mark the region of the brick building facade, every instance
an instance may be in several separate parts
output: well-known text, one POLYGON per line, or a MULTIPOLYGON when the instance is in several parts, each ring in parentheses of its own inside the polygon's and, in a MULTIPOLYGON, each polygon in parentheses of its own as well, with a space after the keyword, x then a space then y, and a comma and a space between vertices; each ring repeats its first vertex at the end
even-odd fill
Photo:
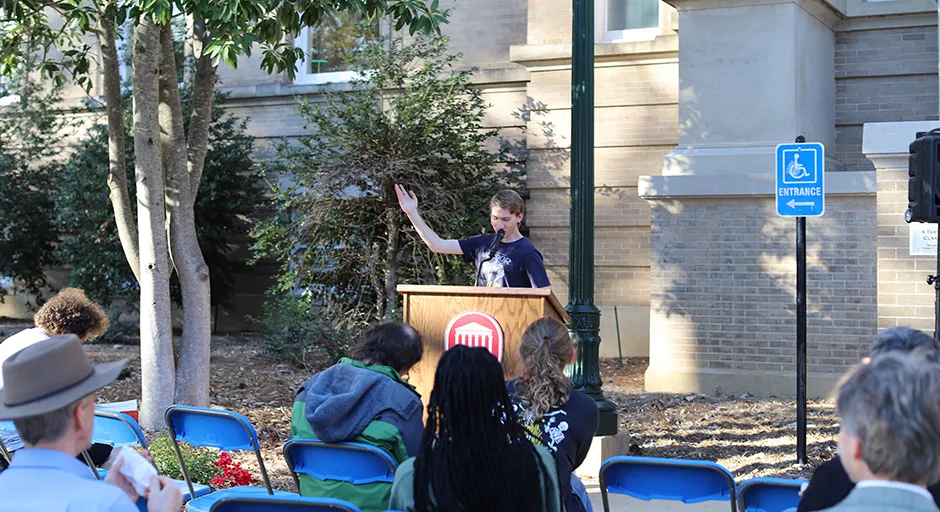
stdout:
MULTIPOLYGON (((932 128, 938 118, 938 44, 936 3, 931 0, 597 0, 595 60, 595 248, 596 301, 602 312, 602 355, 616 355, 618 339, 625 355, 649 356, 648 390, 792 394, 795 354, 794 223, 773 213, 773 146, 802 134, 827 146, 827 215, 808 223, 810 394, 821 395, 864 352, 879 328, 902 323, 932 330, 933 290, 922 281, 936 267, 933 258, 908 255, 908 227, 902 220, 906 190, 906 146, 917 128, 932 128), (614 305, 619 315, 620 333, 615 330, 614 305)), ((478 68, 474 79, 490 105, 486 123, 526 150, 513 155, 525 164, 529 194, 527 222, 533 242, 542 250, 557 294, 567 301, 571 0, 456 0, 445 33, 451 40, 451 51, 463 53, 461 66, 478 68)), ((218 72, 233 114, 251 118, 248 128, 264 157, 275 139, 303 134, 304 127, 294 108, 297 95, 316 102, 328 83, 311 73, 290 82, 285 75, 265 75, 251 59, 218 72)), ((225 313, 235 327, 245 313, 258 314, 265 280, 258 276, 244 276, 239 310, 225 313)))

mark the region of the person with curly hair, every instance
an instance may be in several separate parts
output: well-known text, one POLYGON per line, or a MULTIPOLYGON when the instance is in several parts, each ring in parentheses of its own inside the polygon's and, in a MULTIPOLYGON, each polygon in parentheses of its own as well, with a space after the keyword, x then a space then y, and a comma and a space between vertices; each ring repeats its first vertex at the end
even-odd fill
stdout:
MULTIPOLYGON (((27 347, 58 335, 74 334, 83 342, 101 336, 109 327, 109 319, 102 307, 88 298, 80 288, 65 288, 46 302, 34 316, 35 327, 26 329, 17 333, 0 343, 0 364, 27 347)), ((106 468, 110 466, 117 454, 110 445, 95 443, 88 451, 93 461, 97 466, 106 468)), ((17 433, 0 429, 0 438, 9 451, 14 451, 23 447, 23 443, 17 433)), ((4 386, 0 375, 0 389, 4 386)))
POLYGON ((566 512, 592 511, 592 507, 584 485, 573 472, 586 458, 599 422, 599 412, 594 400, 583 393, 572 388, 564 372, 565 366, 573 361, 576 355, 575 344, 564 324, 552 318, 544 317, 533 322, 522 335, 519 353, 524 368, 522 377, 507 382, 507 388, 512 399, 514 409, 530 441, 547 448, 555 458, 561 496, 566 512))
MULTIPOLYGON (((14 354, 25 348, 55 335, 75 334, 84 342, 97 337, 104 333, 109 328, 109 321, 106 313, 99 305, 87 298, 82 290, 75 288, 65 288, 46 302, 34 316, 35 327, 24 330, 4 340, 0 345, 0 364, 14 354)), ((4 387, 2 377, 0 377, 0 388, 4 387)))
POLYGON ((77 288, 65 288, 43 305, 34 317, 35 326, 50 335, 76 334, 83 342, 96 338, 106 332, 109 327, 108 316, 101 306, 87 298, 84 292, 77 288))

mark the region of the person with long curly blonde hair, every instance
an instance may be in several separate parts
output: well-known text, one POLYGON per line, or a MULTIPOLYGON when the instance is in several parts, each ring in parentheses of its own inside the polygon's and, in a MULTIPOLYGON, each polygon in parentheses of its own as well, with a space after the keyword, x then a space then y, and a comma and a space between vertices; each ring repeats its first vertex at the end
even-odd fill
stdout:
POLYGON ((562 502, 567 512, 593 511, 585 487, 573 472, 586 458, 598 425, 599 415, 595 401, 585 394, 572 388, 564 372, 565 367, 576 358, 576 345, 564 323, 545 316, 533 322, 522 335, 519 352, 524 368, 522 376, 507 383, 515 411, 530 441, 547 448, 555 457, 562 502))

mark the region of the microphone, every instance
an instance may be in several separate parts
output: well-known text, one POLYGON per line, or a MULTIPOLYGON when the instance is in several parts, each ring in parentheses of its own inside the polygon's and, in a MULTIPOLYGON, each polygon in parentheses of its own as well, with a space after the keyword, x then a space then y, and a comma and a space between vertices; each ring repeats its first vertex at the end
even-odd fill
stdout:
POLYGON ((495 253, 498 247, 505 235, 505 230, 501 229, 497 231, 496 236, 493 243, 488 252, 488 256, 487 260, 492 259, 495 255, 495 253))
POLYGON ((480 286, 480 277, 482 266, 484 262, 492 260, 499 245, 505 235, 505 231, 501 229, 497 231, 497 232, 493 242, 487 253, 487 257, 481 260, 477 268, 475 283, 476 286, 480 286))

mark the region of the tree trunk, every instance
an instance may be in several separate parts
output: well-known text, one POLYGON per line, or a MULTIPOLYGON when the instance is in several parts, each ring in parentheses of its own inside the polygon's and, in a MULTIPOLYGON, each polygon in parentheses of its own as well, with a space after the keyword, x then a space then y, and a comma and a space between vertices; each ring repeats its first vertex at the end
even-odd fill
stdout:
POLYGON ((125 155, 125 134, 123 121, 124 109, 120 86, 121 79, 120 75, 119 58, 116 47, 115 29, 110 20, 104 14, 104 5, 99 13, 100 26, 97 34, 102 53, 103 61, 102 69, 108 125, 109 149, 109 174, 108 178, 109 196, 114 212, 119 237, 126 259, 136 279, 140 281, 139 245, 127 185, 127 175, 125 155))
POLYGON ((397 276, 399 265, 399 254, 401 223, 401 216, 397 209, 391 208, 387 208, 388 243, 387 247, 385 277, 385 304, 384 321, 393 321, 398 308, 396 307, 398 298, 397 287, 397 276))
MULTIPOLYGON (((147 17, 143 17, 135 32, 134 51, 134 98, 135 154, 140 252, 140 320, 142 393, 140 422, 146 429, 162 430, 165 426, 163 412, 174 400, 175 380, 169 286, 170 270, 165 222, 163 165, 160 144, 159 106, 160 28, 147 17)), ((164 64, 172 67, 172 62, 164 64)))
MULTIPOLYGON (((159 114, 166 171, 166 199, 171 259, 178 275, 183 299, 183 328, 177 365, 175 402, 180 404, 208 406, 211 318, 209 269, 203 258, 196 235, 193 199, 198 190, 192 186, 187 164, 187 147, 183 124, 182 108, 175 69, 171 26, 167 24, 162 28, 160 39, 161 58, 164 63, 160 79, 160 110, 159 114)), ((205 136, 202 141, 203 147, 208 143, 205 136)))

